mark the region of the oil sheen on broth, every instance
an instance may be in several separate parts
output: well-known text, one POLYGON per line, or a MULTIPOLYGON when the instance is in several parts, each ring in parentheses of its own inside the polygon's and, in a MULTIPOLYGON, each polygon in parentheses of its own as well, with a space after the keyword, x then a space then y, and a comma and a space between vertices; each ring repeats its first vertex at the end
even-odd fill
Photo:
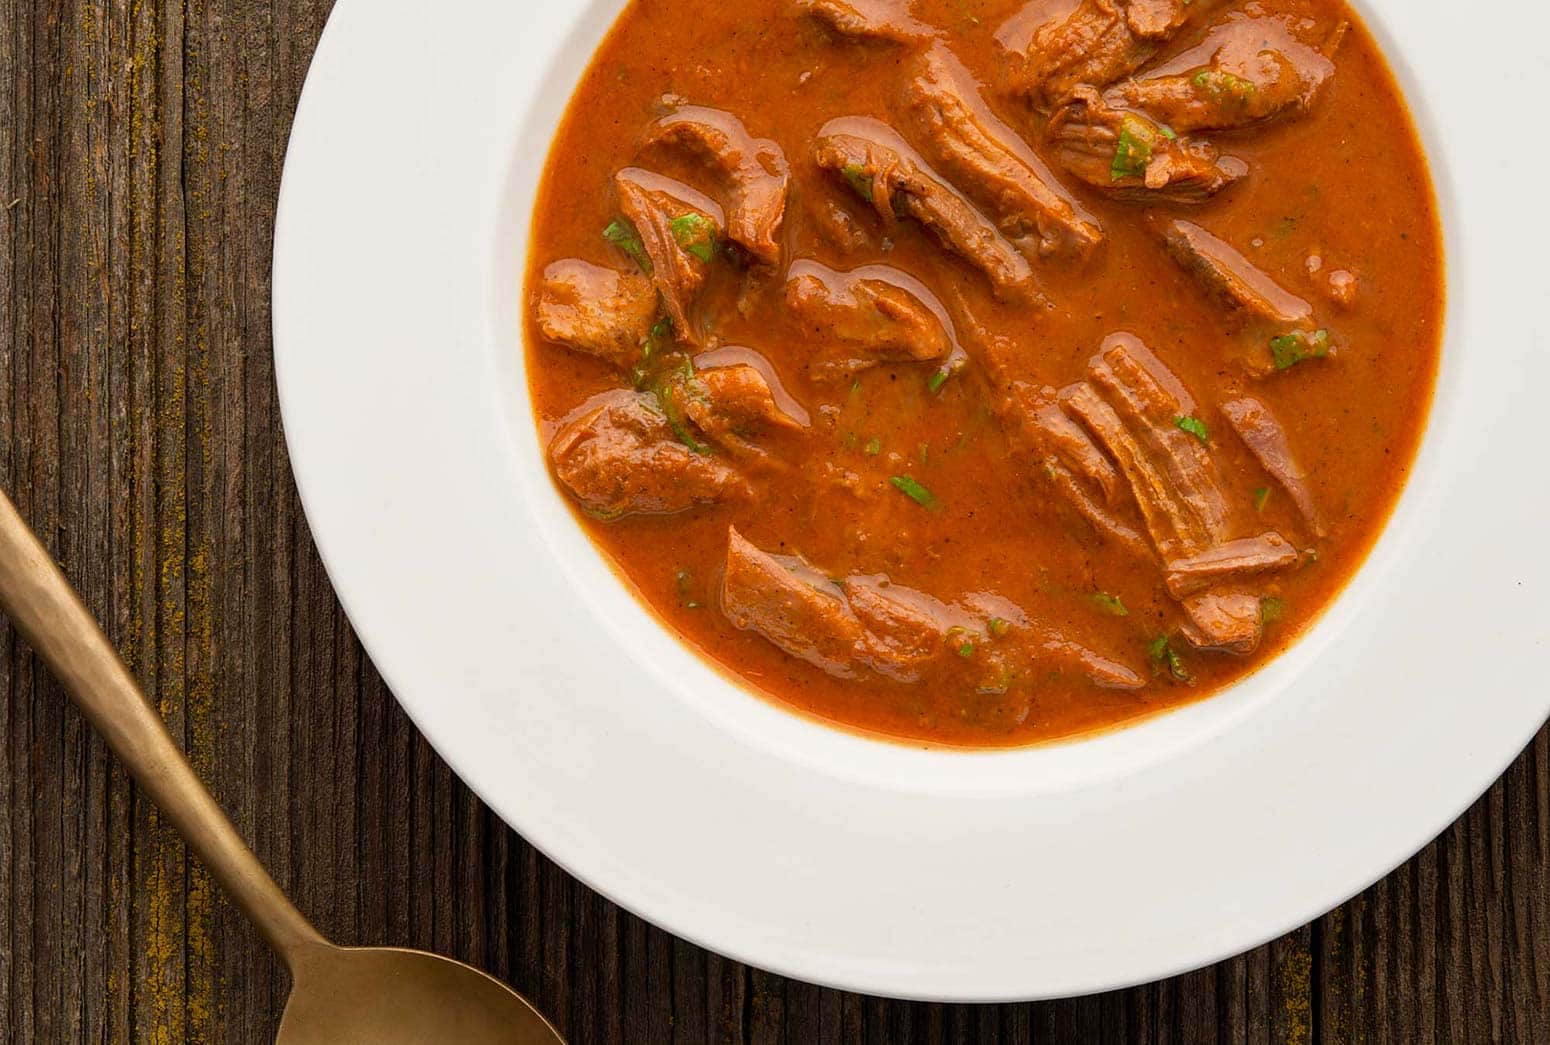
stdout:
POLYGON ((1437 370, 1443 311, 1441 235, 1425 159, 1403 99, 1373 39, 1346 5, 1330 0, 744 0, 737 5, 645 0, 628 5, 582 78, 551 150, 538 201, 526 289, 529 386, 555 480, 589 534, 657 615, 701 653, 756 692, 834 724, 902 739, 971 747, 1023 744, 1105 729, 1214 693, 1283 651, 1337 595, 1377 539, 1415 457, 1437 370))

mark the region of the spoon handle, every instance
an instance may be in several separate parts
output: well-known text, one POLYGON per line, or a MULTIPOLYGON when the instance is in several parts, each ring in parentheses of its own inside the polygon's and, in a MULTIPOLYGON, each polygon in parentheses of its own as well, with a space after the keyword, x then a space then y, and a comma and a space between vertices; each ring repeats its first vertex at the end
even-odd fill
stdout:
POLYGON ((5 494, 0 491, 0 608, 34 648, 149 797, 157 804, 232 899, 290 966, 303 948, 326 943, 269 876, 175 745, 163 722, 62 572, 5 494))

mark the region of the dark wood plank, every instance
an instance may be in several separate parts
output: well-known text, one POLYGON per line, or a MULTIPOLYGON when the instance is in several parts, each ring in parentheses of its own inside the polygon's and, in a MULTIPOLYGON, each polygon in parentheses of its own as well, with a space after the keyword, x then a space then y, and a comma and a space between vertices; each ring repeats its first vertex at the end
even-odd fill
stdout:
MULTIPOLYGON (((1541 734, 1490 793, 1419 857, 1320 922, 1214 968, 1127 991, 1044 1004, 977 1007, 907 1004, 830 991, 761 972, 703 951, 614 908, 534 852, 478 803, 416 734, 361 651, 330 588, 300 512, 279 424, 269 339, 269 238, 289 122, 329 0, 0 0, 0 481, 59 556, 243 832, 318 925, 341 940, 431 947, 480 963, 530 993, 577 1042, 1277 1043, 1550 1041, 1550 734, 1541 734)), ((272 1036, 286 992, 285 974, 111 759, 7 627, 0 626, 0 1040, 8 1042, 260 1042, 272 1036)))

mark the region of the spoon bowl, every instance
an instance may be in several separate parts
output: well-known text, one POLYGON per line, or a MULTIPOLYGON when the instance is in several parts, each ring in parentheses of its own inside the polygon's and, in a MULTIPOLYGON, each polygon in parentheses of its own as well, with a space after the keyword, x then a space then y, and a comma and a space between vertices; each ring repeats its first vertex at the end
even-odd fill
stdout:
POLYGON ((292 904, 249 849, 176 746, 158 714, 57 565, 5 495, 0 492, 0 608, 27 639, 144 790, 289 968, 294 982, 277 1040, 288 1045, 315 1043, 333 1045, 407 1045, 411 1043, 455 1042, 464 1045, 563 1045, 563 1038, 524 998, 495 979, 455 961, 422 952, 386 948, 348 949, 329 943, 292 904))
POLYGON ((561 1035, 521 996, 497 980, 464 964, 424 952, 389 948, 345 948, 322 944, 297 950, 292 959, 293 987, 277 1036, 277 1045, 341 1045, 354 1042, 390 1045, 447 1041, 468 1045, 564 1045, 561 1035))

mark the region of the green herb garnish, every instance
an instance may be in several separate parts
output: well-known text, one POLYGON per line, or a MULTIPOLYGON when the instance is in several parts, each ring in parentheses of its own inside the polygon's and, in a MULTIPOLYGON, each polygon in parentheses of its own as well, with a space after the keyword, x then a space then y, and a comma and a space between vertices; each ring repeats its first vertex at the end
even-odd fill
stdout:
POLYGON ((1152 665, 1155 674, 1166 672, 1177 681, 1188 684, 1194 681, 1193 677, 1185 667, 1178 653, 1173 649, 1170 639, 1163 635, 1148 645, 1148 658, 1152 665))
POLYGON ((1128 114, 1123 117, 1111 166, 1111 179, 1117 182, 1125 179, 1142 177, 1151 161, 1158 134, 1154 127, 1141 118, 1128 114))
POLYGON ((656 357, 671 347, 673 340, 673 325, 670 317, 664 316, 654 323, 641 346, 640 360, 633 373, 636 389, 645 388, 652 365, 656 357))
POLYGON ((1209 442, 1209 432, 1204 422, 1193 416, 1181 416, 1174 419, 1174 425, 1181 430, 1195 437, 1203 444, 1209 442))
POLYGON ((1321 329, 1313 332, 1293 332, 1272 338, 1268 343, 1276 371, 1283 371, 1310 359, 1327 357, 1331 350, 1328 330, 1321 329))
POLYGON ((890 479, 891 484, 902 493, 921 506, 933 510, 938 504, 936 497, 926 488, 909 476, 895 476, 890 479))
POLYGON ((973 633, 966 627, 955 625, 947 629, 944 639, 947 644, 954 647, 955 651, 960 657, 967 658, 973 655, 976 647, 973 638, 973 633))
POLYGON ((1271 491, 1269 487, 1259 487, 1254 490, 1253 497, 1253 502, 1256 512, 1262 512, 1269 498, 1271 491))
POLYGON ((695 454, 710 454, 712 449, 695 438, 689 422, 684 416, 679 398, 680 393, 685 391, 701 395, 695 387, 697 383, 691 361, 686 355, 680 364, 662 380, 656 392, 664 414, 676 438, 695 454))
POLYGON ((1285 607, 1283 601, 1275 597, 1266 597, 1261 600, 1260 609, 1260 617, 1262 625, 1268 627, 1284 617, 1285 607))
POLYGON ((1192 78, 1192 84, 1197 88, 1209 94, 1214 100, 1244 103, 1257 92, 1258 87, 1255 82, 1222 70, 1203 69, 1192 78))
POLYGON ((842 176, 854 191, 870 204, 875 202, 874 197, 874 180, 861 165, 849 164, 843 167, 840 172, 842 176))
POLYGON ((987 622, 988 629, 993 636, 998 637, 1004 637, 1009 631, 1011 626, 1009 622, 1003 618, 999 617, 993 617, 987 622))
POLYGON ((931 374, 927 382, 928 390, 932 393, 936 393, 940 391, 951 375, 951 371, 944 369, 939 369, 931 374))
POLYGON ((716 224, 702 214, 691 212, 670 220, 669 226, 675 240, 684 251, 704 262, 709 263, 715 251, 718 237, 716 224))
POLYGON ((876 456, 880 454, 882 448, 882 444, 878 438, 874 437, 867 442, 864 448, 865 454, 869 456, 876 456))
POLYGON ((603 229, 603 238, 622 251, 635 261, 642 271, 648 274, 652 273, 652 263, 633 224, 623 219, 616 219, 603 229))
POLYGON ((1103 592, 1096 592, 1091 597, 1094 604, 1102 611, 1116 617, 1129 617, 1129 611, 1122 601, 1121 597, 1103 592))

